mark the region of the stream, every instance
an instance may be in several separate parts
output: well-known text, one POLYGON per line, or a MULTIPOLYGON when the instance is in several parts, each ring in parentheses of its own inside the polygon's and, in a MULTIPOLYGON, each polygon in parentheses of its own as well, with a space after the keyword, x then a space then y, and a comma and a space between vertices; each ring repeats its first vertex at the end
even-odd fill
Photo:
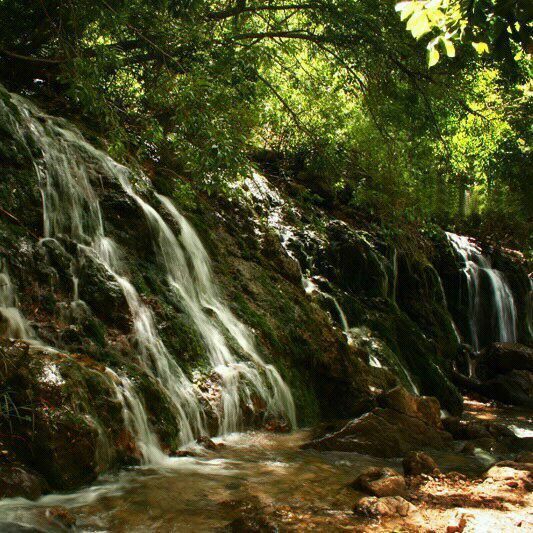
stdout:
MULTIPOLYGON (((347 485, 368 466, 388 466, 401 471, 401 459, 386 460, 352 453, 320 452, 298 448, 311 437, 311 430, 302 430, 288 434, 260 432, 236 433, 215 441, 224 444, 214 451, 196 449, 197 457, 169 458, 164 465, 156 467, 142 466, 103 476, 94 485, 72 493, 47 495, 34 502, 19 498, 0 501, 0 521, 30 525, 44 531, 53 533, 65 530, 63 525, 50 522, 50 509, 59 508, 66 510, 76 521, 75 531, 90 532, 148 532, 216 531, 242 516, 270 517, 285 530, 339 531, 365 524, 365 519, 357 518, 352 512, 356 493, 347 485)), ((533 435, 533 419, 527 411, 466 400, 465 419, 491 420, 495 418, 513 428, 524 437, 533 435)), ((455 471, 474 476, 485 470, 496 458, 484 453, 467 456, 458 452, 431 452, 443 472, 455 471)), ((462 443, 456 442, 457 450, 462 443)))

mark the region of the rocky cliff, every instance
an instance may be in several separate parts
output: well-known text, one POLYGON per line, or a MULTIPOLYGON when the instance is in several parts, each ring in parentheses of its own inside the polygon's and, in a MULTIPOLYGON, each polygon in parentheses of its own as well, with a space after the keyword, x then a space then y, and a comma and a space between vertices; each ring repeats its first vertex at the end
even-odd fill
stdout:
MULTIPOLYGON (((204 196, 179 177, 170 181, 155 165, 149 172, 120 166, 87 142, 71 123, 49 117, 28 102, 0 88, 0 253, 4 278, 13 285, 13 301, 1 303, 4 337, 0 345, 0 418, 0 447, 12 460, 26 464, 55 489, 68 489, 93 480, 103 471, 176 450, 197 436, 257 426, 280 430, 330 419, 349 419, 375 408, 377 396, 401 383, 414 392, 435 396, 453 414, 461 413, 462 397, 450 378, 460 344, 452 319, 461 326, 465 309, 453 291, 462 267, 442 232, 430 239, 419 234, 416 244, 385 229, 359 221, 350 213, 317 207, 303 188, 291 179, 276 187, 274 177, 256 172, 222 196, 204 196), (13 336, 7 310, 18 309, 31 333, 13 336)), ((495 250, 494 261, 509 277, 520 317, 526 316, 529 286, 523 265, 507 254, 495 250)), ((526 343, 531 339, 521 317, 518 336, 526 343)))

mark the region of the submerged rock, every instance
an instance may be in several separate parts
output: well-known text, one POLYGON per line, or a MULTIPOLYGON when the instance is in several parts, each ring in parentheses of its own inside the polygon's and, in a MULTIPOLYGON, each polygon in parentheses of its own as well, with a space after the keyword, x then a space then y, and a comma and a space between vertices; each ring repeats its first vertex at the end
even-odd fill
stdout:
POLYGON ((216 444, 213 440, 206 436, 202 436, 198 438, 196 442, 203 447, 208 450, 215 451, 221 448, 222 448, 226 446, 222 443, 216 444))
POLYGON ((402 462, 404 474, 408 476, 417 476, 423 474, 431 475, 439 472, 438 466, 431 456, 423 452, 417 451, 412 451, 403 460, 402 462))
POLYGON ((421 448, 430 448, 441 449, 449 447, 452 437, 449 433, 443 430, 440 420, 440 407, 438 402, 435 398, 413 396, 400 386, 378 398, 378 407, 349 423, 339 431, 308 443, 302 447, 323 450, 331 450, 360 453, 382 457, 397 457, 421 448))
POLYGON ((45 515, 50 525, 60 528, 62 530, 70 530, 75 529, 76 524, 76 520, 74 516, 70 513, 68 509, 59 506, 47 509, 45 515))

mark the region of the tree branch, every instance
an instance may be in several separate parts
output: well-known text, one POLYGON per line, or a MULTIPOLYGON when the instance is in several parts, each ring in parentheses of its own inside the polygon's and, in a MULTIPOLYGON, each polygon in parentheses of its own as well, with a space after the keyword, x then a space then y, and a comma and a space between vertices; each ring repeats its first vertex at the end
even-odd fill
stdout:
POLYGON ((3 56, 12 59, 44 65, 58 65, 64 62, 64 59, 56 58, 42 58, 33 56, 29 56, 10 51, 0 47, 0 56, 3 56))
POLYGON ((281 31, 257 32, 243 33, 229 36, 229 39, 234 40, 239 40, 254 39, 258 41, 265 39, 282 38, 298 39, 305 40, 316 43, 325 42, 333 42, 335 41, 322 35, 317 35, 309 33, 304 30, 292 30, 290 31, 281 31))
POLYGON ((240 5, 225 10, 207 13, 206 18, 213 20, 221 20, 235 16, 244 13, 256 13, 262 11, 274 11, 297 10, 313 9, 318 7, 318 3, 311 4, 307 4, 269 5, 248 6, 240 5))

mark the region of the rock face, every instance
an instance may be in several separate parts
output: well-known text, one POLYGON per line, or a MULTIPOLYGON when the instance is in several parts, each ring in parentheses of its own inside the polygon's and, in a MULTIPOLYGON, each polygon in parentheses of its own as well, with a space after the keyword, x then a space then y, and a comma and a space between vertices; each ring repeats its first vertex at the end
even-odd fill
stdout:
POLYGON ((321 450, 331 450, 360 453, 383 457, 397 457, 421 448, 432 448, 439 449, 448 448, 453 437, 441 428, 439 403, 435 398, 425 397, 417 397, 410 394, 399 386, 377 398, 378 406, 368 413, 350 422, 338 432, 323 437, 305 444, 303 448, 311 448, 321 450))

